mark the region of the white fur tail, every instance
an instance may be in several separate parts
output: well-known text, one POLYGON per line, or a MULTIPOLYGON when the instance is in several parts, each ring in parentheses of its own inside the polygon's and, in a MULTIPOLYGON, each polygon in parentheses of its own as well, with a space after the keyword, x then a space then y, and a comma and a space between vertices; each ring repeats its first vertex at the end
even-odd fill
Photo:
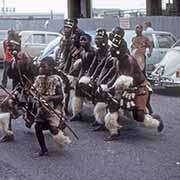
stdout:
POLYGON ((118 134, 118 130, 123 127, 120 125, 119 126, 118 120, 119 116, 118 112, 111 113, 109 112, 105 117, 105 125, 106 127, 109 131, 111 135, 116 135, 118 134))
POLYGON ((95 107, 94 108, 94 115, 97 122, 101 124, 104 124, 104 119, 107 113, 106 107, 107 109, 107 104, 103 103, 97 103, 95 107))
POLYGON ((155 119, 155 118, 148 114, 146 116, 145 114, 144 125, 145 127, 150 128, 158 128, 160 123, 159 120, 155 119))
POLYGON ((0 127, 6 136, 7 135, 13 135, 13 133, 10 129, 9 131, 10 116, 10 113, 0 113, 0 127))
POLYGON ((80 112, 82 108, 83 104, 83 99, 80 97, 74 96, 72 100, 72 111, 74 116, 80 112))
POLYGON ((65 144, 70 144, 71 142, 70 138, 68 136, 64 135, 64 132, 60 130, 59 131, 57 135, 53 135, 53 138, 56 144, 60 147, 64 147, 65 144))

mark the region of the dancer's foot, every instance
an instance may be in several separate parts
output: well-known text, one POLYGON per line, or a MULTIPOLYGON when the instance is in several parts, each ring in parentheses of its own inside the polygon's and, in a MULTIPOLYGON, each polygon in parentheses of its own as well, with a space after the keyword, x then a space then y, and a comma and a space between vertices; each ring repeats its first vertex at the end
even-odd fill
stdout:
POLYGON ((103 131, 107 130, 105 126, 102 124, 100 124, 100 125, 93 129, 93 131, 103 131))
POLYGON ((1 143, 6 142, 14 141, 14 136, 12 135, 7 135, 3 136, 0 140, 1 143))
POLYGON ((38 154, 38 156, 47 156, 48 154, 48 150, 46 149, 41 149, 41 150, 38 154))
POLYGON ((119 134, 115 134, 113 135, 108 136, 110 137, 105 138, 105 141, 114 141, 119 140, 120 135, 119 134))

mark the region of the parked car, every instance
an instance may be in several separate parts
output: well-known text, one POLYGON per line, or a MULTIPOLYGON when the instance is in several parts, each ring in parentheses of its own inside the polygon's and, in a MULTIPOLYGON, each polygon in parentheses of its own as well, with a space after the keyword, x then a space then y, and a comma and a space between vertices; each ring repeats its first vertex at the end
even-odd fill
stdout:
MULTIPOLYGON (((154 32, 145 32, 143 33, 145 36, 149 38, 153 45, 153 50, 152 55, 149 59, 147 56, 146 63, 147 61, 146 68, 148 73, 152 72, 154 70, 155 66, 155 64, 159 63, 167 51, 177 40, 175 36, 172 33, 168 32, 152 31, 154 32)), ((132 43, 132 39, 135 35, 135 31, 133 30, 125 30, 125 39, 127 42, 129 50, 130 48, 132 43)), ((43 55, 45 55, 47 56, 53 52, 54 52, 53 50, 55 47, 55 45, 48 45, 43 53, 43 55)), ((92 46, 96 47, 95 46, 94 40, 95 36, 95 31, 91 30, 92 31, 85 31, 88 33, 92 36, 92 46)), ((56 42, 58 46, 58 42, 54 40, 54 44, 56 42)))
MULTIPOLYGON (((21 37, 21 41, 22 41, 21 45, 21 49, 26 52, 29 56, 33 58, 40 55, 41 53, 48 44, 54 39, 59 36, 59 33, 43 31, 20 31, 19 34, 21 37)), ((7 39, 7 30, 1 30, 0 33, 0 63, 4 62, 3 61, 4 52, 3 47, 3 40, 7 39)))
POLYGON ((154 87, 163 89, 172 88, 179 88, 180 90, 180 38, 172 47, 172 48, 168 50, 166 54, 160 63, 156 65, 156 66, 155 70, 151 73, 150 78, 149 78, 152 83, 154 86, 154 87))
POLYGON ((21 49, 24 51, 33 58, 40 55, 41 53, 48 44, 53 40, 59 36, 59 33, 44 31, 22 31, 18 34, 21 36, 21 49))

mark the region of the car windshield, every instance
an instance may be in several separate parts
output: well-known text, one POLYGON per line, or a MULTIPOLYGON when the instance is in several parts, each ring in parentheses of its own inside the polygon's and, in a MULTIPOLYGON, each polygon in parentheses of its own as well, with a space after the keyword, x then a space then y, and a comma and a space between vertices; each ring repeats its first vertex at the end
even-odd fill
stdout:
POLYGON ((165 75, 171 75, 176 72, 177 68, 178 65, 179 67, 180 61, 179 62, 180 56, 180 49, 178 50, 175 48, 171 48, 166 54, 160 63, 159 63, 160 65, 165 67, 164 74, 165 75))
POLYGON ((61 38, 61 35, 59 36, 48 44, 46 48, 45 48, 43 52, 39 57, 40 60, 49 55, 53 53, 56 46, 57 47, 58 46, 61 38))

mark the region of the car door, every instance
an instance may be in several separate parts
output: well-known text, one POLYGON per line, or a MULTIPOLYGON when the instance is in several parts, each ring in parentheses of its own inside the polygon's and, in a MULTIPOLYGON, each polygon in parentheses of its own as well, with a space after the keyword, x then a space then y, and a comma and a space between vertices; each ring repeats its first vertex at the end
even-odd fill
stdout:
POLYGON ((39 56, 41 52, 46 46, 46 38, 44 33, 34 33, 30 35, 27 40, 24 44, 24 50, 26 53, 32 57, 34 57, 39 56))

